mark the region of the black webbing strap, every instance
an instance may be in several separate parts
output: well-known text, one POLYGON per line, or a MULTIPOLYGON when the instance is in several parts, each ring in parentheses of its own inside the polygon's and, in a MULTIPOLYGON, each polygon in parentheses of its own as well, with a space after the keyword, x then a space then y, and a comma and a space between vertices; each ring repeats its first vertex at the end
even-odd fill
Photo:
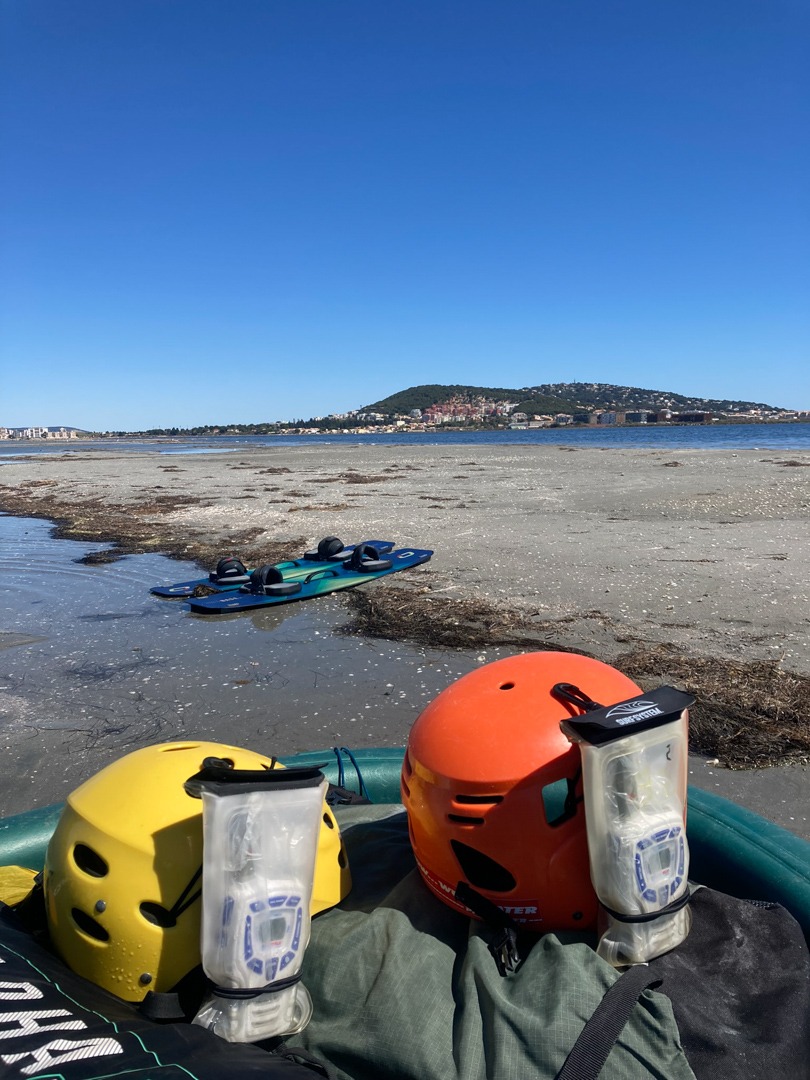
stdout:
POLYGON ((159 992, 149 991, 137 1007, 140 1014, 152 1021, 161 1022, 181 1021, 186 1019, 185 1012, 180 1003, 179 995, 174 992, 159 992))
POLYGON ((460 880, 455 889, 455 898, 474 913, 491 930, 493 935, 488 948, 495 961, 499 973, 503 978, 516 969, 520 961, 520 957, 517 945, 518 926, 512 918, 495 904, 466 883, 460 880))
POLYGON ((338 806, 360 804, 370 804, 371 800, 363 795, 341 786, 336 785, 329 783, 324 801, 331 807, 338 806))
POLYGON ((337 1074, 329 1064, 312 1056, 309 1052, 299 1046, 289 1046, 283 1041, 273 1052, 278 1056, 299 1064, 304 1064, 328 1080, 337 1080, 337 1074))
POLYGON ((618 1039, 641 995, 645 990, 659 986, 663 980, 658 976, 654 975, 648 965, 638 965, 631 968, 613 983, 582 1030, 555 1080, 596 1080, 603 1068, 612 1048, 618 1039))

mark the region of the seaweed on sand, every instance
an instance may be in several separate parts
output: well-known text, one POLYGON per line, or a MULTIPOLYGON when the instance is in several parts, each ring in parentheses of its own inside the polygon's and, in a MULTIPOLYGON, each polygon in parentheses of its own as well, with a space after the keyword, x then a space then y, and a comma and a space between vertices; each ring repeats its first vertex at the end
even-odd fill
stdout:
MULTIPOLYGON (((111 548, 87 554, 77 561, 90 565, 114 562, 125 555, 158 552, 171 558, 195 561, 211 571, 222 556, 236 553, 248 565, 254 566, 297 558, 303 550, 308 538, 298 537, 276 542, 258 539, 266 532, 262 526, 233 529, 226 535, 213 541, 207 533, 174 535, 176 529, 166 521, 166 515, 182 508, 211 505, 207 500, 195 495, 175 494, 158 494, 140 502, 118 505, 98 497, 80 498, 46 498, 34 500, 9 486, 0 485, 0 507, 9 514, 46 519, 53 522, 53 538, 112 544, 111 548)), ((32 481, 29 486, 49 484, 32 481)))
POLYGON ((698 657, 670 645, 637 648, 619 657, 616 666, 640 684, 674 683, 696 696, 696 701, 690 712, 690 746, 697 752, 715 757, 728 768, 745 769, 810 762, 810 725, 807 706, 810 695, 810 678, 785 670, 778 661, 758 660, 743 663, 714 657, 698 657))
POLYGON ((505 646, 570 650, 539 637, 526 617, 517 612, 480 599, 453 599, 426 589, 388 587, 371 591, 353 591, 345 597, 353 618, 346 632, 397 640, 406 640, 429 646, 441 646, 461 649, 488 646, 505 646))
MULTIPOLYGON (((788 764, 810 763, 810 725, 806 708, 810 695, 810 678, 784 670, 778 662, 760 660, 743 663, 717 657, 698 656, 670 645, 636 647, 611 662, 644 689, 670 682, 695 695, 696 703, 690 711, 690 744, 692 751, 719 759, 721 764, 732 769, 749 769, 788 764)), ((365 591, 356 590, 345 597, 353 617, 348 632, 394 640, 406 640, 427 646, 469 649, 501 645, 519 650, 572 651, 553 639, 553 624, 544 624, 543 633, 522 614, 481 600, 456 600, 424 590, 391 587, 365 591)))

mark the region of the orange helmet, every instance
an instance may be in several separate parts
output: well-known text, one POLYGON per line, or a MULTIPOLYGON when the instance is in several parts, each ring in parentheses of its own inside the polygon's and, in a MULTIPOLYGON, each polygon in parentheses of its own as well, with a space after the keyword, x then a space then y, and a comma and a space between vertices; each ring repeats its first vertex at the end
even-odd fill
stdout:
POLYGON ((438 898, 467 916, 473 913, 455 897, 456 887, 462 881, 498 906, 526 929, 537 931, 590 928, 596 924, 597 900, 590 881, 579 751, 560 730, 560 721, 580 711, 551 694, 556 683, 572 683, 598 703, 609 704, 637 695, 639 688, 618 670, 593 659, 570 653, 536 652, 503 659, 468 673, 439 694, 421 713, 410 732, 401 778, 402 800, 407 810, 411 843, 423 879, 438 898))

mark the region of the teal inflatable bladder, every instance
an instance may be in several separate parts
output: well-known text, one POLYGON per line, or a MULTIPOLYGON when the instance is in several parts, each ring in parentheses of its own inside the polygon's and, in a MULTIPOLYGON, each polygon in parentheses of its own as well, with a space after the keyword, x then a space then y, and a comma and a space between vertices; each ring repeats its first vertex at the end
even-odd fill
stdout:
MULTIPOLYGON (((765 819, 714 794, 689 787, 687 828, 690 850, 690 876, 694 881, 741 898, 780 902, 797 919, 810 943, 810 844, 765 819)), ((321 765, 329 782, 364 792, 373 803, 400 803, 399 780, 404 751, 400 746, 351 750, 331 748, 281 757, 283 765, 321 765)), ((60 804, 0 819, 0 865, 21 865, 38 871, 43 866, 46 847, 62 809, 60 804)))

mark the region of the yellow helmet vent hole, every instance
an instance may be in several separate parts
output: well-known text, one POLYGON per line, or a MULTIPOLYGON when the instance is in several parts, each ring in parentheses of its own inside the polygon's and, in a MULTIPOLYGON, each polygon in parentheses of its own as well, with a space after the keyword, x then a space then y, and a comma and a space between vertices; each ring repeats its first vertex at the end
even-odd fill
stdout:
POLYGON ((140 913, 145 920, 154 925, 164 928, 168 928, 176 926, 176 917, 173 912, 161 905, 155 902, 142 902, 139 907, 140 913))
POLYGON ((87 845, 79 843, 73 847, 73 859, 76 865, 83 873, 96 878, 105 877, 109 871, 108 864, 100 855, 87 845))
POLYGON ((104 942, 109 941, 109 934, 106 929, 102 926, 93 918, 85 912, 80 909, 74 907, 71 911, 72 917, 76 925, 81 932, 97 941, 104 942))

